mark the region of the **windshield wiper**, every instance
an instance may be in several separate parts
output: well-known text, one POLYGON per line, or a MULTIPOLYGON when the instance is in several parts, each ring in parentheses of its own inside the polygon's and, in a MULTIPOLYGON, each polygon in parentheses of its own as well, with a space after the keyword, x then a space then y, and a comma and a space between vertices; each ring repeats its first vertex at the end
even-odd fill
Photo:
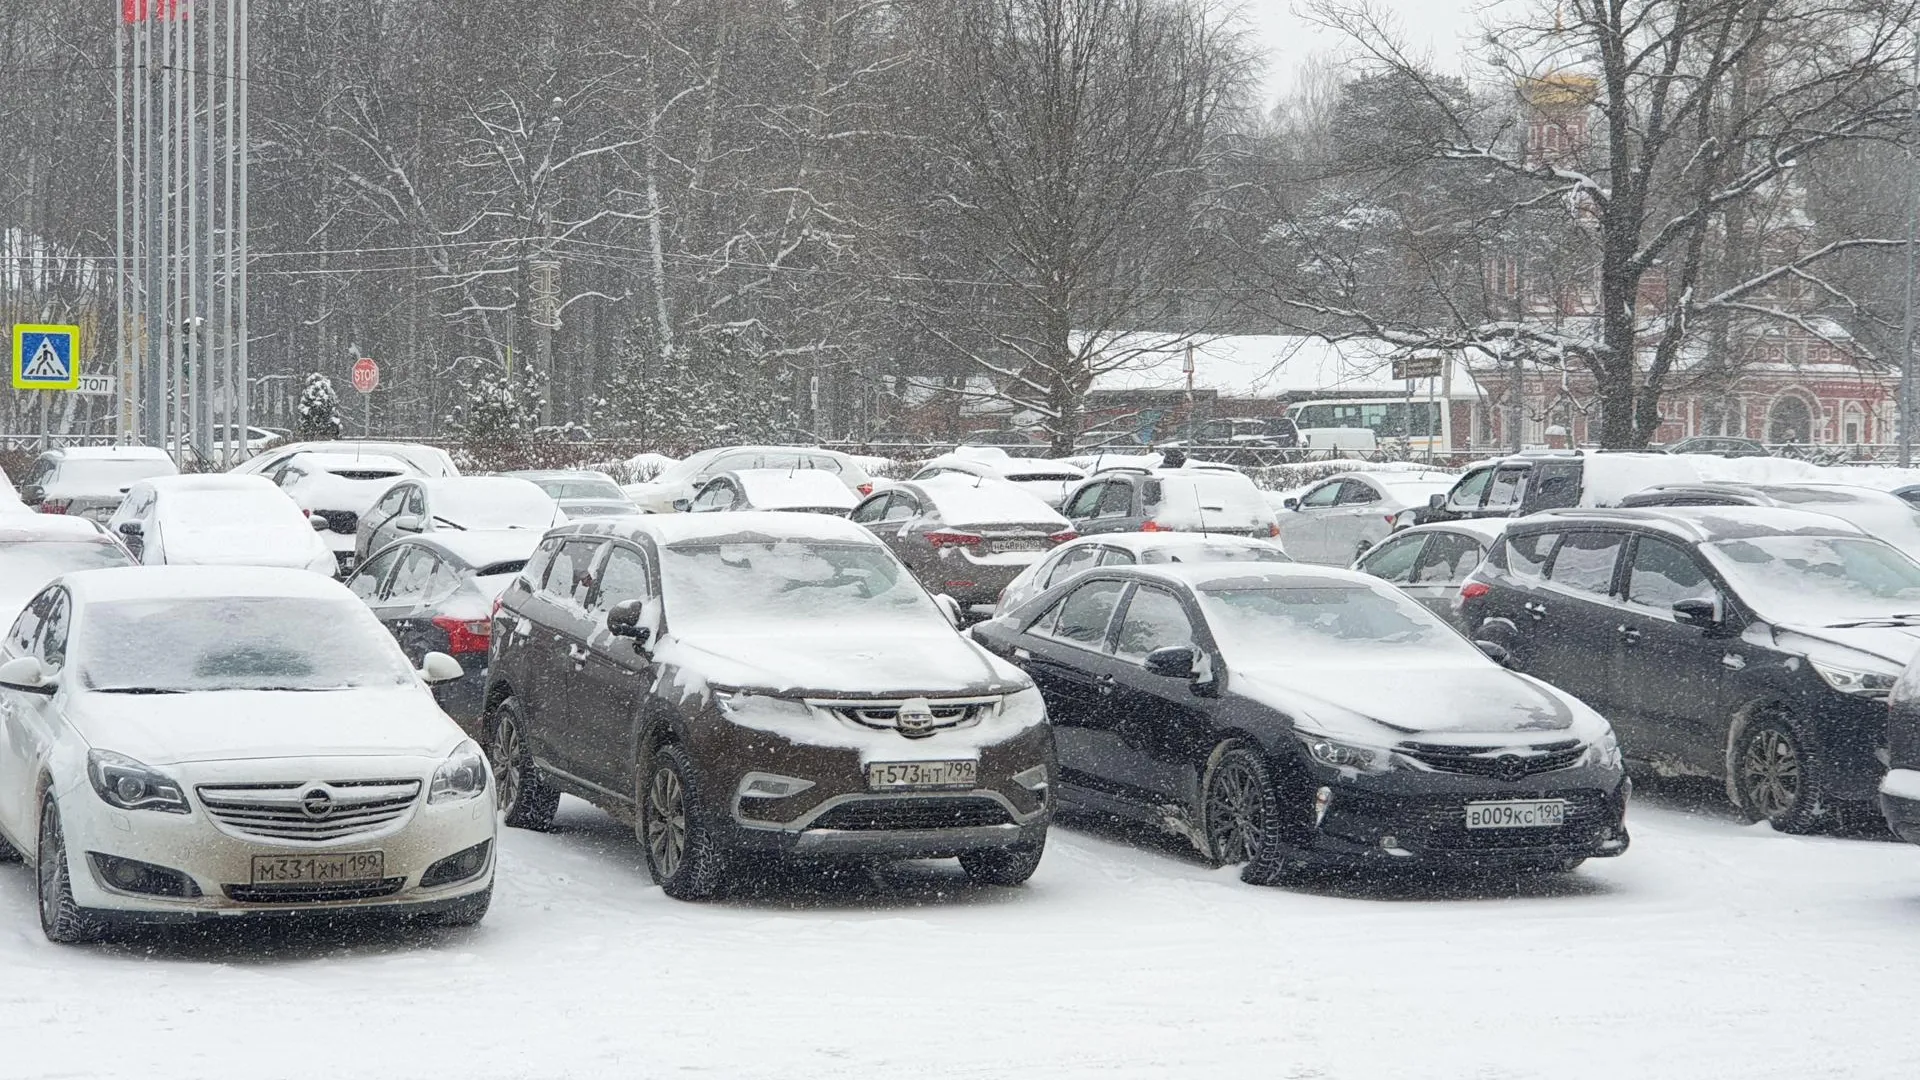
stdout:
POLYGON ((1920 624, 1920 613, 1903 613, 1876 618, 1827 625, 1828 629, 1884 627, 1905 627, 1920 624))
POLYGON ((466 527, 458 523, 438 515, 433 515, 432 520, 436 522, 450 527, 458 531, 467 531, 466 527))
POLYGON ((187 690, 150 687, 116 687, 99 689, 94 692, 103 693, 133 695, 171 695, 187 693, 187 690))

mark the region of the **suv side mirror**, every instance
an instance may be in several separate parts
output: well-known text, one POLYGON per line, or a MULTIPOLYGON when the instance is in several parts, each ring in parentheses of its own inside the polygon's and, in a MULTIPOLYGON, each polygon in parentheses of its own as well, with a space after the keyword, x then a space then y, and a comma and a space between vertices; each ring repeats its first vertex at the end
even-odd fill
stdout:
POLYGON ((38 484, 29 483, 21 486, 18 492, 23 503, 28 506, 37 506, 45 501, 45 495, 44 488, 38 484))
POLYGON ((641 598, 619 602, 607 613, 607 630, 612 636, 632 639, 636 649, 644 648, 652 637, 652 628, 641 624, 647 602, 641 598))
POLYGON ((458 660, 444 652, 432 651, 424 655, 418 673, 425 683, 434 684, 452 681, 460 678, 464 673, 464 669, 458 660))
POLYGON ((1192 679, 1195 674, 1196 652, 1191 646, 1175 646, 1155 650, 1147 655, 1143 663, 1144 670, 1149 674, 1171 678, 1192 679))
POLYGON ((1503 667, 1512 668, 1514 664, 1512 653, 1503 645, 1494 641, 1475 639, 1474 643, 1487 657, 1503 667))
POLYGON ((422 522, 420 517, 416 515, 401 515, 393 518, 390 523, 396 531, 412 533, 419 533, 422 529, 422 522))
POLYGON ((1429 496, 1428 503, 1428 508, 1432 510, 1441 510, 1445 508, 1447 500, 1447 493, 1434 493, 1429 496))
POLYGON ((945 593, 941 593, 934 596, 935 601, 949 622, 956 630, 960 628, 963 620, 963 612, 960 604, 954 597, 945 593))
POLYGON ((139 537, 143 535, 143 528, 142 523, 131 521, 121 523, 118 527, 119 534, 129 537, 139 537))
POLYGON ((331 529, 331 523, 328 518, 318 513, 309 515, 310 527, 316 532, 323 532, 331 529))
POLYGON ((58 672, 49 672, 37 657, 23 656, 0 665, 0 686, 50 697, 57 689, 58 672))
POLYGON ((1724 623, 1724 613, 1718 600, 1702 598, 1689 598, 1673 602, 1672 611, 1677 622, 1707 630, 1718 629, 1724 623))
POLYGON ((1300 508, 1300 502, 1298 498, 1294 497, 1289 497, 1283 500, 1283 507, 1288 510, 1297 512, 1300 508))
POLYGON ((690 499, 684 498, 680 498, 672 501, 671 505, 676 512, 690 512, 692 503, 690 499))

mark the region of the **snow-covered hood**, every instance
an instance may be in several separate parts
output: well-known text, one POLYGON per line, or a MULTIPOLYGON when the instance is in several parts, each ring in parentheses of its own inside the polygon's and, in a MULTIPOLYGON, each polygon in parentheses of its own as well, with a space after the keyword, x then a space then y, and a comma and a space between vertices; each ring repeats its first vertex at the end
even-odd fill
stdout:
POLYGON ((67 715, 83 739, 92 747, 125 754, 152 765, 238 759, 385 755, 435 757, 448 755, 464 736, 422 686, 316 692, 236 691, 158 695, 127 695, 81 691, 69 699, 67 715))
POLYGON ((1836 654, 1835 647, 1857 653, 1863 653, 1892 665, 1896 670, 1903 669, 1920 653, 1920 626, 1884 626, 1839 628, 1791 625, 1775 627, 1775 642, 1781 647, 1806 653, 1824 662, 1829 661, 1847 667, 1850 661, 1846 654, 1836 654))
POLYGON ((1287 713, 1302 730, 1369 741, 1413 735, 1487 734, 1492 735, 1563 732, 1578 726, 1581 738, 1594 738, 1606 722, 1574 698, 1529 677, 1490 664, 1396 669, 1388 679, 1378 671, 1347 668, 1235 667, 1229 678, 1232 692, 1287 713))
POLYGON ((669 634, 655 657, 661 663, 675 665, 717 687, 752 690, 784 696, 954 696, 1011 692, 1030 684, 1021 672, 943 625, 922 630, 891 623, 854 629, 808 628, 806 632, 762 632, 758 628, 669 634))

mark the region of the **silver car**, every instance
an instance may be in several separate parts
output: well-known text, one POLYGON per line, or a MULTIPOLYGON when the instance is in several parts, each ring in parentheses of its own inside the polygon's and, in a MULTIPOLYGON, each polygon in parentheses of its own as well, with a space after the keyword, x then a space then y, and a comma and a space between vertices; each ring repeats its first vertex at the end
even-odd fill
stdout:
POLYGON ((21 501, 42 513, 73 515, 104 523, 112 515, 136 481, 158 476, 170 476, 179 473, 174 461, 161 449, 142 446, 109 446, 54 449, 40 454, 20 485, 21 501))
POLYGON ((1298 561, 1343 567, 1391 534, 1400 511, 1415 506, 1426 506, 1432 494, 1444 494, 1459 477, 1449 473, 1400 472, 1392 473, 1350 473, 1333 476, 1308 489, 1299 498, 1286 500, 1278 517, 1280 536, 1288 553, 1298 561))

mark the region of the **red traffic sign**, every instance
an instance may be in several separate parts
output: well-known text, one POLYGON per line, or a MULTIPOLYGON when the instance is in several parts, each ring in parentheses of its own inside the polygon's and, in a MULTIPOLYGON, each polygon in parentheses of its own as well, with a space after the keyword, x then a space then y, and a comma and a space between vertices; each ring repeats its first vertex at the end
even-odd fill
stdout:
POLYGON ((355 389, 362 394, 367 394, 377 389, 380 383, 380 370, 378 364, 370 358, 362 358, 357 360, 352 369, 352 381, 355 389))

